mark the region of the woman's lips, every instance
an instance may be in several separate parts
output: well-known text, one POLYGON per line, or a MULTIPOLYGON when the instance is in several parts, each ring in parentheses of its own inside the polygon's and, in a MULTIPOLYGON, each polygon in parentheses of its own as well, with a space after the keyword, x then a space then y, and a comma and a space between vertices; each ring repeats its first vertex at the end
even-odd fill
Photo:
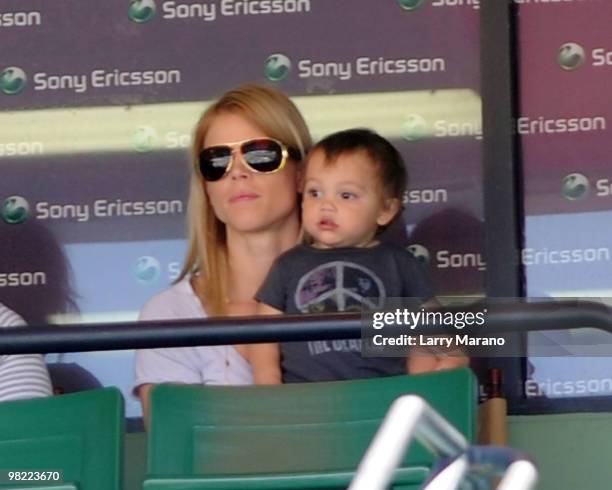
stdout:
POLYGON ((245 193, 240 193, 235 195, 230 198, 230 203, 234 203, 250 201, 257 199, 259 195, 254 193, 244 192, 245 193))

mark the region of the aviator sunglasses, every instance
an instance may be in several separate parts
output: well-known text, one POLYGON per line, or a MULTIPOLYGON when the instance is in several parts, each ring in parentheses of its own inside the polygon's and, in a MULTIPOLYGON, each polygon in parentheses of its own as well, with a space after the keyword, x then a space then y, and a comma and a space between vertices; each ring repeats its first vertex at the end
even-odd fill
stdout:
POLYGON ((272 138, 256 138, 229 144, 213 146, 203 149, 199 156, 199 169, 204 179, 211 182, 220 180, 230 169, 234 161, 234 150, 239 150, 244 162, 250 170, 256 173, 273 173, 281 170, 288 159, 301 160, 301 153, 296 149, 288 146, 272 138))

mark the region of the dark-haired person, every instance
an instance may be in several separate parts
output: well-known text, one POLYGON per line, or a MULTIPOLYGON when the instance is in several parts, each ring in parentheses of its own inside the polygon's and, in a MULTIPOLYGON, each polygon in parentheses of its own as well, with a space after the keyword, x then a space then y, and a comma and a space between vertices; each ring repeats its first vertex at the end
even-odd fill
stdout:
MULTIPOLYGON (((42 356, 38 354, 20 354, 16 355, 0 355, 0 402, 16 400, 46 397, 52 395, 52 388, 48 372, 42 356)), ((0 327, 22 327, 26 325, 22 318, 0 302, 0 327)))
MULTIPOLYGON (((277 259, 256 298, 261 302, 258 312, 262 314, 299 313, 320 313, 336 311, 360 311, 364 302, 374 308, 383 308, 386 298, 417 298, 421 303, 433 300, 434 293, 418 261, 407 250, 378 241, 378 233, 400 213, 402 199, 407 183, 407 174, 401 154, 385 139, 369 129, 351 129, 332 134, 314 146, 307 160, 303 185, 302 218, 305 242, 286 252, 277 259)), ((298 342, 282 343, 280 351, 275 344, 250 345, 252 363, 256 378, 270 384, 279 377, 281 363, 284 382, 323 381, 362 378, 446 369, 467 364, 467 358, 459 356, 440 356, 424 352, 404 358, 366 358, 361 356, 361 342, 357 339, 325 342, 298 342)))

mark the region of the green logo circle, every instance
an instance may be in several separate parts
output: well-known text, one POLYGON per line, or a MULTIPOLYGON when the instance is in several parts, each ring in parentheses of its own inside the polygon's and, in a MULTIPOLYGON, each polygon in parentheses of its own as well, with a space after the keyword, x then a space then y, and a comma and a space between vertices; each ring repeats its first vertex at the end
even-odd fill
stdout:
POLYGON ((407 251, 411 253, 422 265, 427 266, 430 261, 430 255, 428 250, 423 246, 419 244, 414 244, 407 247, 407 251))
POLYGON ((573 173, 568 175, 563 179, 562 188, 562 193, 565 198, 572 201, 577 200, 581 200, 588 196, 590 189, 590 183, 585 175, 578 173, 573 173))
POLYGON ((0 74, 0 89, 4 94, 11 95, 15 95, 20 93, 25 89, 27 82, 27 77, 25 72, 21 68, 12 66, 4 69, 0 74))
POLYGON ((20 196, 13 195, 9 197, 4 201, 2 209, 2 217, 5 222, 9 224, 20 224, 26 221, 29 216, 30 206, 26 199, 20 196))
POLYGON ((128 13, 129 19, 137 23, 145 23, 150 21, 154 18, 156 11, 156 5, 154 0, 131 0, 129 6, 128 13))
POLYGON ((582 66, 585 60, 585 52, 583 47, 578 44, 569 42, 562 45, 559 50, 558 57, 558 62, 561 68, 567 71, 572 71, 577 69, 582 66))
POLYGON ((159 262, 155 257, 149 256, 142 256, 137 259, 133 266, 133 272, 137 281, 142 284, 148 285, 154 283, 159 279, 161 272, 161 266, 159 262))
POLYGON ((405 10, 410 11, 414 10, 420 7, 424 4, 425 0, 397 0, 400 7, 405 10))
POLYGON ((289 75, 291 68, 291 60, 284 54, 277 53, 271 55, 266 59, 264 68, 265 76, 271 81, 280 81, 285 79, 289 75))
POLYGON ((135 132, 132 138, 132 143, 134 148, 139 152, 148 152, 152 150, 156 144, 158 140, 158 136, 156 131, 153 127, 147 126, 140 126, 135 132))
POLYGON ((402 125, 401 129, 401 133, 403 138, 409 141, 415 141, 419 140, 423 138, 427 135, 427 123, 423 117, 418 114, 410 114, 406 119, 402 125))

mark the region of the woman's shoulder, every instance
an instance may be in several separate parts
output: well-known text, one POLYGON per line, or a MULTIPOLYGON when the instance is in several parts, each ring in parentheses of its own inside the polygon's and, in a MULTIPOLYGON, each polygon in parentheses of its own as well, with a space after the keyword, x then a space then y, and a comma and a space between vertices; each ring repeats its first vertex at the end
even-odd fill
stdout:
POLYGON ((190 277, 186 277, 165 290, 155 295, 146 302, 141 311, 139 316, 139 320, 160 320, 169 319, 198 318, 206 316, 199 299, 192 288, 190 281, 190 277))

